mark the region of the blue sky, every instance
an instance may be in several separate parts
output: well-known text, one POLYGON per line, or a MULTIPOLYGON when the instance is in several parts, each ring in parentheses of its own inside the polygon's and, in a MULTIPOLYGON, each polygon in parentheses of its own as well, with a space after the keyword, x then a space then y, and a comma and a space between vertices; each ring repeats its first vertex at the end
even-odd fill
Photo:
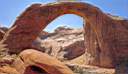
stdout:
MULTIPOLYGON (((19 16, 25 9, 26 8, 31 4, 34 3, 46 3, 55 2, 55 0, 1 0, 0 5, 0 24, 2 24, 2 26, 11 27, 15 21, 17 16, 19 16)), ((86 2, 96 6, 100 8, 103 12, 110 13, 114 15, 116 15, 126 18, 128 18, 128 0, 81 0, 82 2, 86 2)), ((67 14, 59 17, 55 20, 49 24, 50 25, 46 27, 45 30, 51 32, 49 31, 53 31, 56 27, 63 25, 64 25, 76 28, 81 28, 83 24, 83 22, 82 18, 79 17, 79 16, 71 14, 67 14)))

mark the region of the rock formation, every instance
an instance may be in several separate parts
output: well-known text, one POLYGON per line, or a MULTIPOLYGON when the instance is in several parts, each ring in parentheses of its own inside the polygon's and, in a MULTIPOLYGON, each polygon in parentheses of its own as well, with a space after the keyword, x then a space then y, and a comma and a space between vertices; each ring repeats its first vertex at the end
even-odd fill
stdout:
POLYGON ((40 34, 40 36, 34 41, 32 46, 35 48, 37 48, 37 49, 46 53, 61 60, 67 59, 70 60, 75 58, 83 54, 84 54, 85 50, 84 44, 84 40, 83 29, 76 29, 68 27, 63 26, 59 27, 57 29, 56 28, 54 32, 50 33, 46 34, 48 35, 40 34))
POLYGON ((73 59, 79 56, 80 56, 85 53, 84 42, 85 41, 76 41, 76 42, 66 47, 65 47, 63 51, 67 52, 68 53, 64 54, 64 58, 67 58, 69 60, 73 59))
POLYGON ((0 29, 0 40, 2 40, 4 36, 5 32, 4 31, 0 29))
POLYGON ((0 40, 2 40, 5 34, 8 30, 8 28, 4 27, 0 27, 0 40))
POLYGON ((4 31, 6 33, 9 29, 6 27, 0 27, 0 29, 4 31))
POLYGON ((61 2, 63 3, 45 4, 46 5, 40 4, 34 4, 27 8, 24 13, 19 16, 14 24, 11 28, 6 34, 1 42, 7 45, 6 48, 9 48, 9 52, 12 53, 18 53, 28 48, 32 48, 31 46, 33 42, 37 37, 42 30, 53 20, 61 15, 68 14, 75 14, 79 16, 83 17, 87 24, 84 27, 85 33, 88 35, 85 35, 85 39, 87 42, 85 41, 85 45, 87 45, 86 51, 86 55, 90 57, 89 59, 85 59, 89 61, 85 64, 95 65, 105 67, 114 67, 121 63, 122 63, 128 59, 128 25, 128 21, 126 20, 115 19, 102 12, 99 8, 96 7, 86 3, 76 2, 61 2))
POLYGON ((17 69, 7 66, 2 66, 4 67, 0 67, 0 74, 21 74, 15 70, 17 69))
POLYGON ((42 53, 38 51, 30 49, 26 50, 21 53, 20 53, 19 57, 21 58, 19 58, 14 62, 13 67, 19 72, 21 73, 19 74, 54 74, 52 73, 57 74, 74 74, 68 67, 56 59, 52 57, 51 58, 48 54, 42 53), (39 58, 40 56, 40 60, 39 58))

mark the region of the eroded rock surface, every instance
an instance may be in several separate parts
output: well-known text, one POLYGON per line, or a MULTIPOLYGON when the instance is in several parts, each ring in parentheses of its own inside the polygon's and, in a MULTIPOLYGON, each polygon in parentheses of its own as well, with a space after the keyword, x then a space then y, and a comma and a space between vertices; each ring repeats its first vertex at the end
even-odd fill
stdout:
POLYGON ((8 66, 2 66, 4 67, 0 67, 0 74, 19 74, 21 73, 17 72, 15 68, 8 66))
POLYGON ((36 50, 35 50, 30 49, 26 50, 21 53, 20 53, 19 57, 21 58, 17 58, 13 65, 14 68, 19 72, 21 73, 19 74, 41 74, 39 73, 44 74, 54 74, 52 73, 57 74, 74 74, 68 67, 56 59, 52 57, 51 57, 47 54, 40 52, 36 50))
POLYGON ((4 27, 0 27, 0 40, 2 40, 5 34, 8 30, 8 28, 4 27))
POLYGON ((8 30, 8 28, 4 27, 0 27, 0 40, 2 40, 5 34, 8 30))
POLYGON ((18 53, 27 48, 31 48, 32 43, 37 37, 42 30, 53 20, 61 15, 68 14, 75 14, 80 16, 84 18, 84 20, 88 23, 85 28, 84 26, 85 33, 87 33, 87 35, 85 35, 85 40, 90 40, 84 43, 87 45, 86 54, 86 55, 90 57, 90 59, 85 59, 89 61, 85 64, 89 64, 94 65, 105 67, 114 67, 119 63, 117 62, 122 61, 123 63, 124 59, 128 59, 128 35, 128 21, 126 20, 115 19, 109 16, 104 13, 98 8, 89 4, 85 3, 77 2, 61 2, 63 3, 45 4, 46 5, 40 4, 34 4, 27 8, 25 12, 19 16, 14 24, 11 28, 6 34, 1 42, 5 44, 7 44, 6 48, 9 48, 9 52, 12 53, 18 53), (93 46, 94 44, 94 48, 89 46, 93 46))
POLYGON ((48 54, 61 60, 67 59, 70 60, 75 58, 83 54, 84 54, 85 50, 84 43, 84 38, 83 29, 75 29, 68 27, 65 26, 62 26, 58 27, 56 30, 55 28, 55 32, 47 34, 47 35, 40 34, 40 37, 36 39, 33 43, 33 47, 34 47, 48 54))
POLYGON ((2 40, 4 36, 5 32, 4 31, 0 29, 0 40, 2 40))

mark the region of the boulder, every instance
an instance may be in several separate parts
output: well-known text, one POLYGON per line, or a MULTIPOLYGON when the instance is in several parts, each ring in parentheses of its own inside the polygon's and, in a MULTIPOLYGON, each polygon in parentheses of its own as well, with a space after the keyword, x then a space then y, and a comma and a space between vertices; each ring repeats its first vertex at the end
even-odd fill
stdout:
POLYGON ((54 74, 52 73, 57 74, 74 74, 68 67, 56 59, 52 57, 47 54, 40 52, 36 50, 30 49, 28 49, 20 53, 19 57, 21 58, 17 58, 14 63, 13 66, 19 73, 20 71, 20 74, 54 74))
POLYGON ((65 47, 63 51, 67 53, 64 54, 64 58, 65 58, 69 60, 73 59, 80 56, 85 53, 84 41, 77 41, 73 43, 72 44, 65 47))

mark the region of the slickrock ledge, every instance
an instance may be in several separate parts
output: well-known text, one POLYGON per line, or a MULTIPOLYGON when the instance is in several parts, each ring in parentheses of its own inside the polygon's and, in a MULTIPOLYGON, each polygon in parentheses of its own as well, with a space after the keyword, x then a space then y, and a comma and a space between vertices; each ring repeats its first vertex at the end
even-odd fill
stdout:
POLYGON ((19 57, 21 57, 16 60, 15 61, 13 65, 15 69, 19 72, 21 73, 19 74, 38 74, 40 72, 41 74, 45 73, 46 74, 54 74, 52 73, 57 74, 74 74, 68 67, 56 59, 48 55, 49 54, 42 53, 36 50, 30 49, 26 49, 28 50, 23 50, 25 51, 21 52, 19 56, 19 57))

